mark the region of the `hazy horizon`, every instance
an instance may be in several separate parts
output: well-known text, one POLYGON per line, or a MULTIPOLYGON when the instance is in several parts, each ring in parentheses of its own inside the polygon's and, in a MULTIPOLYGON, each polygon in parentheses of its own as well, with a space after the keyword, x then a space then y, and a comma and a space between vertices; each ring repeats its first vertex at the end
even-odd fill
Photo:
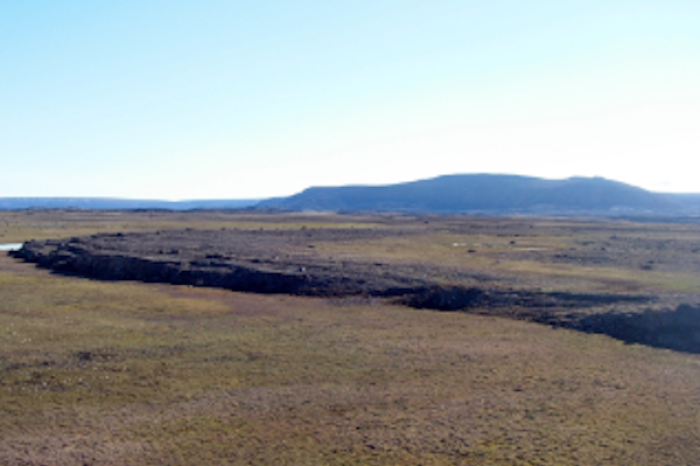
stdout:
MULTIPOLYGON (((95 196, 0 196, 0 199, 39 199, 50 200, 73 199, 77 200, 82 199, 89 200, 137 202, 141 201, 161 203, 179 203, 183 204, 191 202, 226 202, 230 201, 237 202, 243 202, 247 205, 251 205, 260 201, 266 201, 275 198, 291 197, 308 189, 315 188, 356 187, 371 187, 390 186, 399 184, 423 181, 428 179, 420 179, 418 180, 409 180, 396 183, 384 184, 365 184, 351 183, 343 185, 321 185, 308 186, 288 195, 262 197, 254 198, 221 198, 215 199, 211 198, 199 199, 194 198, 180 199, 152 198, 119 197, 95 196)), ((429 179, 454 176, 470 175, 479 176, 485 175, 492 176, 528 176, 526 175, 516 175, 504 173, 472 173, 468 174, 443 174, 429 179)), ((700 196, 700 192, 683 192, 677 193, 671 192, 646 190, 652 193, 659 194, 684 195, 695 195, 700 196)), ((619 182, 616 180, 612 180, 601 177, 581 177, 574 176, 562 179, 548 178, 539 178, 548 181, 563 181, 574 178, 600 178, 608 181, 619 182)), ((638 186, 627 184, 630 186, 639 187, 638 186)))
POLYGON ((538 2, 410 1, 372 1, 243 3, 152 0, 138 3, 99 3, 78 0, 59 4, 47 1, 0 4, 0 155, 0 197, 88 197, 161 200, 256 199, 290 195, 312 186, 393 184, 452 174, 503 173, 554 179, 598 176, 657 192, 700 192, 700 185, 689 165, 700 153, 700 31, 696 25, 700 3, 686 1, 538 2))

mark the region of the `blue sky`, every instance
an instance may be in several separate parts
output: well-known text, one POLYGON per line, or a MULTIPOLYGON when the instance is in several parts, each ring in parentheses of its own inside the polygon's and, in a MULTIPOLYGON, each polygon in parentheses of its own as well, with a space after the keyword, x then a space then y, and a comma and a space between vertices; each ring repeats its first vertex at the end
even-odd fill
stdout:
POLYGON ((453 173, 511 173, 547 177, 602 176, 659 191, 700 192, 696 168, 700 155, 700 8, 698 0, 476 1, 194 1, 162 0, 82 1, 0 0, 0 196, 97 196, 164 199, 257 198, 292 194, 309 186, 394 183, 453 173))

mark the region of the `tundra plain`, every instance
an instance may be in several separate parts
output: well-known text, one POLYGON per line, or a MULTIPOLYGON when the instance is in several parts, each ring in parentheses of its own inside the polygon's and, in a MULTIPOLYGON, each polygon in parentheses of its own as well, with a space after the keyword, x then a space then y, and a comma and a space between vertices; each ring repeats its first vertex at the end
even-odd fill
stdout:
MULTIPOLYGON (((694 353, 626 342, 609 336, 538 323, 533 311, 483 306, 455 312, 418 309, 392 297, 367 294, 320 296, 246 293, 208 287, 95 279, 47 270, 0 253, 0 465, 419 465, 676 465, 700 463, 700 356, 694 353)), ((641 301, 603 303, 584 312, 642 312, 700 304, 700 228, 697 224, 638 222, 628 220, 515 217, 421 216, 254 213, 249 212, 69 211, 0 211, 0 243, 94 235, 167 232, 174 230, 260 232, 298 238, 300 231, 316 234, 312 240, 289 246, 288 255, 356 267, 367 264, 444 284, 513 292, 562 293, 649 297, 641 301), (340 238, 323 235, 323 230, 372 232, 340 238)))

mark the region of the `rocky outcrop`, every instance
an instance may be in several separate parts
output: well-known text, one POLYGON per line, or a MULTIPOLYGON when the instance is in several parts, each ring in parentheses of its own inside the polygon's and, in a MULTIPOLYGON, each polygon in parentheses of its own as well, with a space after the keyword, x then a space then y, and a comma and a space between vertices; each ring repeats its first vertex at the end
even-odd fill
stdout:
POLYGON ((446 287, 431 287, 408 296, 404 302, 413 307, 449 311, 457 311, 487 309, 491 315, 495 314, 590 333, 604 334, 631 344, 635 343, 693 353, 700 353, 700 307, 682 304, 673 309, 650 310, 646 309, 630 312, 619 311, 585 312, 602 305, 633 303, 643 307, 653 297, 607 294, 550 293, 519 291, 493 291, 474 288, 446 287))
POLYGON ((327 268, 315 266, 296 266, 289 264, 274 268, 267 264, 242 261, 213 259, 205 257, 179 260, 170 258, 140 257, 114 251, 100 252, 70 243, 37 241, 26 243, 22 249, 13 253, 14 256, 62 273, 75 274, 106 280, 127 280, 225 288, 230 290, 260 293, 278 293, 319 296, 371 295, 390 296, 404 293, 421 284, 410 280, 393 279, 369 280, 356 274, 339 274, 327 268))
POLYGON ((675 310, 663 311, 653 311, 649 310, 639 313, 604 313, 590 315, 580 319, 573 328, 590 333, 598 333, 605 334, 630 343, 636 343, 688 352, 700 353, 700 307, 696 307, 685 304, 681 304, 675 310))
MULTIPOLYGON (((367 295, 376 296, 397 296, 426 285, 424 280, 404 276, 384 270, 375 271, 376 263, 368 268, 366 264, 334 261, 317 257, 309 249, 307 232, 274 232, 181 230, 143 234, 96 235, 91 237, 27 242, 14 256, 61 273, 76 274, 104 280, 128 280, 226 288, 235 291, 325 296, 367 295), (292 243, 304 243, 300 253, 299 246, 292 243)), ((362 233, 341 233, 358 235, 362 233)))
POLYGON ((440 273, 428 267, 391 265, 357 259, 347 260, 317 252, 313 241, 327 242, 364 239, 393 234, 389 231, 303 230, 292 231, 176 230, 151 233, 100 235, 60 240, 29 241, 11 255, 64 274, 73 274, 106 280, 127 280, 225 288, 229 290, 260 293, 280 293, 324 297, 365 296, 386 297, 413 307, 449 311, 463 311, 502 316, 595 333, 603 333, 625 341, 700 353, 700 309, 685 305, 672 310, 650 310, 643 307, 655 299, 651 296, 635 294, 570 293, 504 289, 493 286, 470 287, 439 284, 440 273))

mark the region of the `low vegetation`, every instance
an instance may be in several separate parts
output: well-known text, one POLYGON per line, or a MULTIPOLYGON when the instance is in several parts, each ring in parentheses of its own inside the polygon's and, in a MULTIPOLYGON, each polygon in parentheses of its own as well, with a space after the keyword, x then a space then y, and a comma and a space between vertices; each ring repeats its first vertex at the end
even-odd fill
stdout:
MULTIPOLYGON (((364 297, 322 298, 248 294, 200 287, 105 281, 58 275, 0 254, 0 465, 302 465, 599 465, 678 465, 700 463, 700 356, 623 342, 613 338, 492 316, 483 308, 479 315, 421 310, 364 297)), ((670 302, 698 303, 693 282, 698 267, 692 251, 698 238, 696 226, 535 221, 508 231, 509 219, 355 217, 343 216, 260 216, 225 213, 176 214, 156 213, 25 212, 0 215, 8 243, 36 238, 122 231, 152 231, 165 228, 295 228, 310 227, 387 228, 399 222, 422 233, 390 243, 386 238, 363 244, 322 243, 315 247, 348 257, 376 257, 384 263, 438 263, 508 281, 516 290, 526 287, 559 290, 653 293, 670 302), (608 274, 595 275, 601 246, 620 258, 599 266, 608 274), (682 248, 688 248, 674 273, 672 262, 682 248), (653 270, 639 268, 653 259, 653 270), (575 259, 556 258, 564 251, 575 259)))

